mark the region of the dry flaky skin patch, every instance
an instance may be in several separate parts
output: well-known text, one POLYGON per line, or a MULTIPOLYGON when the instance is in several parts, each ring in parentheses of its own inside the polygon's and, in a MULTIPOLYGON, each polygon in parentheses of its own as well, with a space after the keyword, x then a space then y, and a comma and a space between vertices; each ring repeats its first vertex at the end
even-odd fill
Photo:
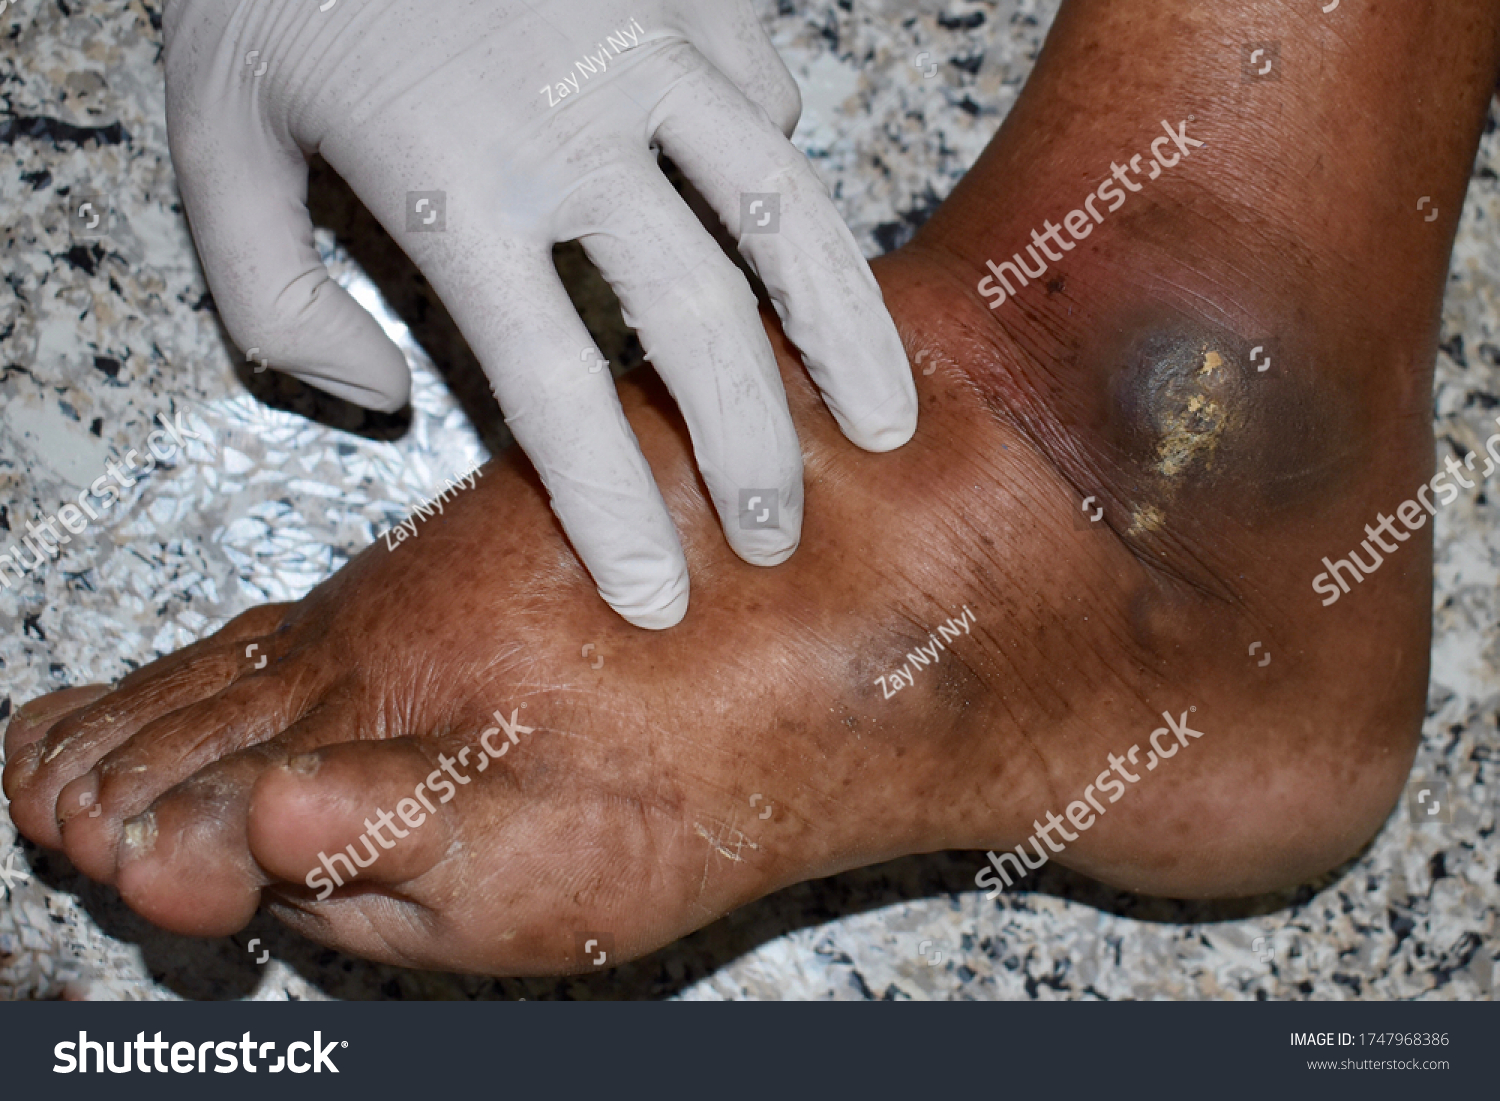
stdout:
POLYGON ((1165 515, 1160 509, 1153 505, 1142 506, 1133 510, 1131 524, 1126 534, 1134 535, 1157 530, 1165 520, 1165 515))
POLYGON ((1153 496, 1156 503, 1138 503, 1133 507, 1128 534, 1135 535, 1156 531, 1166 523, 1166 514, 1195 466, 1202 473, 1213 472, 1219 451, 1243 418, 1231 410, 1237 385, 1228 356, 1204 340, 1184 355, 1170 350, 1147 357, 1148 369, 1144 392, 1149 395, 1146 416, 1137 421, 1150 432, 1145 440, 1150 470, 1158 484, 1153 496))
MULTIPOLYGON (((1180 408, 1165 410, 1162 417, 1165 427, 1156 449, 1156 471, 1164 477, 1175 479, 1197 459, 1203 458, 1206 467, 1212 468, 1212 459, 1229 424, 1229 413, 1222 403, 1209 393, 1190 394, 1180 408)), ((1216 373, 1223 369, 1224 361, 1219 353, 1204 346, 1203 364, 1195 377, 1208 385, 1217 382, 1216 373)))

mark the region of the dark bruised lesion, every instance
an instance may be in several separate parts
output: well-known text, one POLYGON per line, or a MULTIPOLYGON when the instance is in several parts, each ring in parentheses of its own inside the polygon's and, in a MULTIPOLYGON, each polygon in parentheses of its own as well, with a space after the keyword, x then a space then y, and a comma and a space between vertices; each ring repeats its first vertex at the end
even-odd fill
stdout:
POLYGON ((1295 341, 1245 338, 1185 320, 1125 329, 1099 362, 1105 375, 1105 441, 1115 460, 1124 466, 1129 521, 1120 534, 1142 536, 1182 518, 1174 514, 1217 505, 1247 520, 1253 514, 1269 518, 1311 502, 1325 492, 1347 460, 1349 405, 1336 396, 1331 380, 1305 359, 1298 361, 1295 341), (1271 369, 1257 371, 1270 355, 1271 369), (1252 360, 1257 343, 1263 350, 1252 360))

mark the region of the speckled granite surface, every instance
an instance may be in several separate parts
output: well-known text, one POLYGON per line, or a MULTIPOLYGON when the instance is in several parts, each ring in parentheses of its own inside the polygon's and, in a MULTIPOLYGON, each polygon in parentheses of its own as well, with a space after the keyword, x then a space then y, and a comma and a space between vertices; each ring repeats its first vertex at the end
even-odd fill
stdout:
MULTIPOLYGON (((0 596, 0 719, 22 700, 70 683, 113 679, 203 633, 245 606, 300 595, 504 435, 474 362, 406 262, 326 172, 315 182, 313 204, 325 252, 411 353, 417 379, 410 417, 369 417, 236 363, 212 312, 175 194, 163 127, 159 3, 21 0, 0 15, 0 200, 6 215, 0 246, 0 544, 37 513, 51 514, 105 470, 108 457, 144 444, 155 414, 179 412, 203 436, 135 487, 56 562, 0 596), (107 237, 92 239, 68 214, 80 195, 110 207, 107 237)), ((580 980, 499 982, 399 971, 323 951, 262 918, 233 940, 192 941, 155 931, 61 861, 20 845, 0 813, 0 866, 31 870, 0 896, 0 996, 128 998, 1019 998, 1468 998, 1493 996, 1489 959, 1500 949, 1500 847, 1494 842, 1500 775, 1500 526, 1495 503, 1475 491, 1437 516, 1436 632, 1429 716, 1414 776, 1447 783, 1453 823, 1414 825, 1402 807, 1361 859, 1293 893, 1232 904, 1190 905, 1131 898, 1048 866, 1030 891, 987 902, 973 889, 974 853, 909 859, 786 890, 636 964, 580 980), (275 957, 259 968, 244 949, 255 936, 275 957)), ((869 254, 901 244, 980 153, 1026 77, 1056 3, 762 1, 766 20, 803 87, 806 109, 797 142, 812 154, 869 254)), ((1447 296, 1435 402, 1440 446, 1481 452, 1500 389, 1499 141, 1492 120, 1471 187, 1447 296)), ((609 313, 575 252, 560 256, 597 331, 609 313)), ((618 327, 600 343, 617 363, 639 353, 618 327)))

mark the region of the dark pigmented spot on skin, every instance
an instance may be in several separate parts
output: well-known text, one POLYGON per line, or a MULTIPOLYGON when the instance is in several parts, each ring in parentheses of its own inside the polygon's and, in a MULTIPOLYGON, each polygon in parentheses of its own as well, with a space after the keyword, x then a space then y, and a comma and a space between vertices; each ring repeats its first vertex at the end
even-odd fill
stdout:
POLYGON ((1126 618, 1131 635, 1140 648, 1136 656, 1144 664, 1143 669, 1158 675, 1169 670, 1178 675, 1203 653, 1203 606, 1179 586, 1170 584, 1157 574, 1143 571, 1137 584, 1126 600, 1126 618))
MULTIPOLYGON (((898 712, 886 709, 936 711, 958 714, 969 710, 974 701, 988 698, 988 690, 979 676, 964 660, 964 652, 978 653, 979 643, 972 634, 945 639, 934 629, 931 633, 918 635, 912 624, 906 622, 886 636, 887 641, 878 648, 878 658, 866 652, 851 656, 847 669, 851 688, 844 703, 832 717, 852 737, 887 738, 882 716, 893 720, 898 712), (929 655, 936 646, 936 660, 922 666, 910 659, 920 645, 929 655), (900 672, 902 676, 899 689, 891 675, 900 672), (879 682, 884 676, 886 688, 879 682)), ((894 744, 893 750, 900 753, 900 744, 894 744)))
POLYGON ((1341 440, 1348 438, 1353 406, 1329 376, 1296 359, 1294 342, 1280 350, 1277 373, 1258 373, 1249 358, 1253 341, 1184 320, 1126 330, 1100 360, 1107 390, 1105 434, 1133 485, 1126 535, 1144 535, 1206 507, 1232 511, 1243 521, 1271 520, 1324 498, 1350 470, 1341 440))
MULTIPOLYGON (((987 690, 979 678, 962 659, 960 655, 950 650, 940 652, 941 663, 938 668, 934 694, 938 702, 951 711, 960 712, 970 707, 973 700, 987 698, 987 690)), ((950 646, 962 646, 964 638, 951 641, 950 646)))
POLYGON ((889 662, 883 663, 866 653, 857 652, 850 656, 847 681, 851 686, 852 702, 862 708, 868 708, 886 702, 878 678, 889 673, 893 667, 889 662))

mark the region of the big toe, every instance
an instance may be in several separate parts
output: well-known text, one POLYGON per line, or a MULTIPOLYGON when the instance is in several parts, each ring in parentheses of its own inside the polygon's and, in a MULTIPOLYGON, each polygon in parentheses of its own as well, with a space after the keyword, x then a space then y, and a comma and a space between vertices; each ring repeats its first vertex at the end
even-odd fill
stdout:
POLYGON ((248 823, 249 847, 263 867, 282 880, 307 886, 319 901, 344 886, 358 893, 361 888, 405 883, 426 873, 442 859, 452 838, 452 811, 426 783, 443 775, 416 742, 402 740, 338 744, 290 758, 261 776, 253 796, 248 823))

